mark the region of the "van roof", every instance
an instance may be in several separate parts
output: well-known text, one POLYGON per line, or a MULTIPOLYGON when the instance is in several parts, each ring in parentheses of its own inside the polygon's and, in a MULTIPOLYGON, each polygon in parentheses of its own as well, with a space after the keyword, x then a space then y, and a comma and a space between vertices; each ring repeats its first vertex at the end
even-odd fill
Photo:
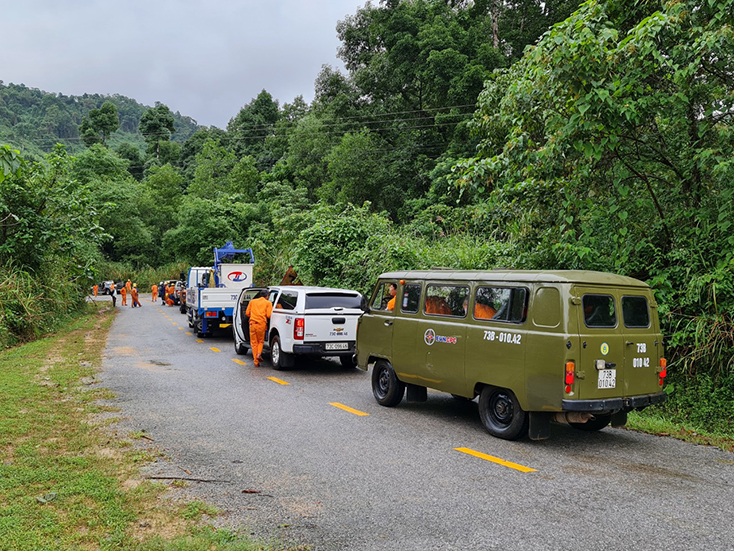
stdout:
POLYGON ((630 277, 597 271, 573 270, 485 270, 481 271, 442 269, 435 269, 431 270, 417 270, 386 272, 380 275, 380 279, 422 279, 438 281, 445 280, 450 280, 488 282, 493 281, 504 282, 578 283, 583 284, 628 286, 626 287, 649 287, 646 283, 630 277))
POLYGON ((351 293, 357 295, 361 294, 357 291, 349 289, 337 288, 323 287, 311 286, 289 285, 275 285, 267 287, 270 289, 295 290, 299 290, 308 293, 315 293, 322 292, 331 293, 335 292, 344 293, 351 293))

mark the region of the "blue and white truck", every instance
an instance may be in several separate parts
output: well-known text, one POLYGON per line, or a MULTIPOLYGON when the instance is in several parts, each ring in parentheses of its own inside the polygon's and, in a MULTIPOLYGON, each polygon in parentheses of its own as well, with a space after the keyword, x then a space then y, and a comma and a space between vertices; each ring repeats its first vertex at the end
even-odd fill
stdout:
POLYGON ((194 328, 198 337, 211 335, 215 329, 228 327, 232 322, 234 307, 241 289, 253 286, 253 269, 255 261, 252 249, 236 249, 230 240, 221 248, 214 248, 214 265, 210 267, 191 267, 187 276, 186 304, 190 328, 194 328), (247 254, 247 262, 233 262, 247 254))

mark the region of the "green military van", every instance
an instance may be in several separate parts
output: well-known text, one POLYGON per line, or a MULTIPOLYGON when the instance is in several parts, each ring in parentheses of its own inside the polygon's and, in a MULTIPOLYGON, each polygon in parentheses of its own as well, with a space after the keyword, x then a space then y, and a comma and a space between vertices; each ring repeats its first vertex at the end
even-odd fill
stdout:
POLYGON ((551 421, 564 422, 583 430, 599 430, 611 423, 615 427, 625 424, 628 411, 664 401, 662 387, 666 369, 656 303, 649 285, 633 278, 592 271, 458 271, 439 270, 388 272, 379 277, 357 329, 357 365, 364 370, 373 365, 371 381, 374 395, 380 405, 397 406, 406 392, 408 401, 426 401, 428 387, 449 393, 460 399, 473 399, 479 395, 478 409, 482 423, 491 435, 512 440, 528 435, 533 441, 549 438, 551 421))

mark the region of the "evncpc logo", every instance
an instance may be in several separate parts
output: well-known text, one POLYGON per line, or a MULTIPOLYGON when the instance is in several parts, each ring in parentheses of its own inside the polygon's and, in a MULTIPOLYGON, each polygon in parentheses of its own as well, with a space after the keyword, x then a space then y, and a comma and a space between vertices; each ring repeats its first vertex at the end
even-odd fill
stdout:
POLYGON ((232 272, 228 275, 228 279, 231 281, 236 282, 241 282, 246 281, 248 276, 245 272, 237 271, 236 272, 232 272))

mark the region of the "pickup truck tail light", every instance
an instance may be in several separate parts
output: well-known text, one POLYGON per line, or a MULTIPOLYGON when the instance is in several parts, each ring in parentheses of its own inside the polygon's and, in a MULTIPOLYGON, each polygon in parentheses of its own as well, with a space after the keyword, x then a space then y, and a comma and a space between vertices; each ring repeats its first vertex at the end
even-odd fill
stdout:
POLYGON ((305 332, 305 318, 296 318, 295 321, 293 338, 296 340, 303 340, 305 332))
POLYGON ((575 380, 575 361, 567 361, 565 365, 565 383, 566 387, 565 389, 566 393, 570 393, 575 380))
POLYGON ((658 371, 659 383, 660 386, 662 386, 667 375, 667 359, 665 358, 660 358, 660 367, 658 371))

